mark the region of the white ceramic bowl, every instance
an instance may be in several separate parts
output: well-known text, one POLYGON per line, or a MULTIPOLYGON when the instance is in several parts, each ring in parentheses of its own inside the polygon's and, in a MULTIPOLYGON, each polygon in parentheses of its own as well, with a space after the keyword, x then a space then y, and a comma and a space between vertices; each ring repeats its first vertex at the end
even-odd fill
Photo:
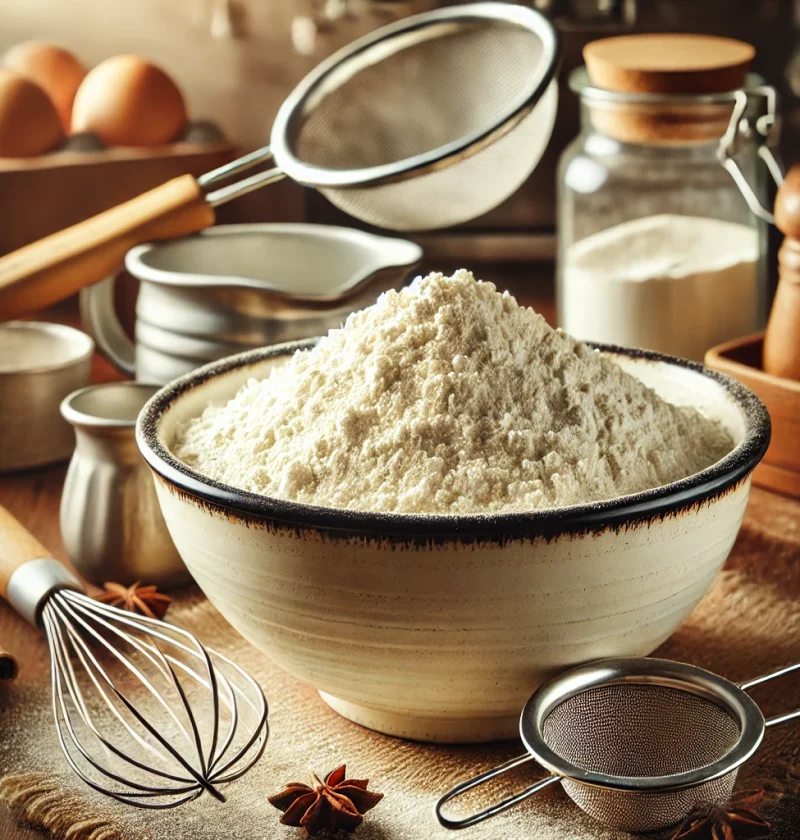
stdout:
POLYGON ((61 402, 69 393, 88 384, 94 345, 92 339, 81 331, 59 324, 28 321, 13 321, 0 324, 0 473, 29 469, 69 458, 75 446, 74 432, 59 414, 61 402))
POLYGON ((193 372, 160 391, 144 408, 137 427, 138 445, 153 471, 165 520, 185 563, 209 599, 245 637, 293 675, 314 685, 332 707, 353 721, 392 735, 441 742, 479 741, 515 736, 521 707, 538 684, 553 673, 593 658, 649 654, 673 632, 703 596, 729 553, 741 523, 748 498, 751 472, 769 444, 769 414, 755 395, 734 380, 691 363, 641 351, 613 350, 620 365, 675 403, 695 405, 724 424, 737 442, 731 454, 703 472, 668 486, 609 501, 537 512, 479 516, 432 516, 377 514, 314 507, 246 493, 204 478, 169 454, 178 428, 212 402, 226 402, 249 377, 263 377, 302 343, 248 352, 193 372))

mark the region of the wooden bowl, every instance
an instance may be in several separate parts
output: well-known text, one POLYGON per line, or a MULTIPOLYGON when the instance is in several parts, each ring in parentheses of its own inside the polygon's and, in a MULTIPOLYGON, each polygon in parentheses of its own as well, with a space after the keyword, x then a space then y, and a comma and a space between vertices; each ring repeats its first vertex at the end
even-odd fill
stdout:
POLYGON ((758 485, 788 495, 800 498, 800 382, 771 375, 764 372, 762 366, 763 333, 742 338, 716 346, 707 352, 705 362, 708 367, 734 377, 755 392, 766 405, 772 420, 772 439, 764 459, 754 472, 753 482, 758 485))

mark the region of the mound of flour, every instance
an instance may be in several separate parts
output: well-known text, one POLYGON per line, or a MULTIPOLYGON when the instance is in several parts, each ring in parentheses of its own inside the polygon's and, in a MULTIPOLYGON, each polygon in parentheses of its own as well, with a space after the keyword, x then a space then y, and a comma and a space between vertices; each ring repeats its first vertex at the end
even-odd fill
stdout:
POLYGON ((452 514, 530 510, 612 498, 662 485, 700 471, 731 451, 733 441, 719 425, 691 409, 672 406, 608 359, 547 324, 541 316, 462 269, 450 278, 437 273, 417 280, 402 292, 388 292, 372 307, 350 316, 342 329, 332 331, 312 350, 298 353, 264 380, 248 382, 225 406, 210 406, 182 430, 174 455, 203 474, 234 487, 274 497, 330 507, 389 512, 452 514))

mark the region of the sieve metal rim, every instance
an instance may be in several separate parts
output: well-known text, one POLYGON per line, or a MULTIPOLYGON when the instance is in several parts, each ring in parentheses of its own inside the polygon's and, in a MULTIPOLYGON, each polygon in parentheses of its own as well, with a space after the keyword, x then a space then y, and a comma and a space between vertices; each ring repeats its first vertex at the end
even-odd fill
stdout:
POLYGON ((750 758, 760 745, 765 731, 765 719, 757 704, 741 687, 718 675, 693 665, 648 657, 621 657, 600 660, 575 668, 543 685, 527 702, 520 717, 520 736, 527 751, 540 764, 556 776, 589 786, 631 793, 666 793, 692 788, 723 777, 735 770, 750 758), (552 710, 565 701, 591 688, 631 683, 664 686, 689 692, 715 703, 734 718, 740 729, 738 740, 720 759, 689 771, 661 776, 637 777, 614 775, 584 769, 563 758, 547 746, 542 733, 544 723, 552 710))
POLYGON ((493 0, 437 9, 402 19, 368 34, 339 50, 320 64, 303 79, 281 105, 272 127, 270 149, 280 170, 296 182, 319 188, 346 188, 376 186, 395 182, 451 166, 481 151, 509 132, 532 111, 554 79, 561 60, 561 40, 557 31, 546 17, 532 8, 493 0), (318 101, 360 70, 373 63, 370 58, 392 39, 402 43, 404 35, 411 37, 436 24, 441 25, 470 22, 494 21, 511 23, 536 35, 542 43, 542 55, 525 91, 493 123, 429 151, 396 162, 358 169, 338 170, 317 166, 301 160, 295 155, 292 146, 304 118, 318 101))

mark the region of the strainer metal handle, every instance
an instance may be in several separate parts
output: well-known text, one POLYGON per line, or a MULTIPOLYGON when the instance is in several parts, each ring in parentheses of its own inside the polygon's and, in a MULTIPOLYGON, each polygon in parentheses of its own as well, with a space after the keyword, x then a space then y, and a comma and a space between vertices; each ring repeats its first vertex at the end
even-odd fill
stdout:
POLYGON ((452 830, 467 828, 507 810, 556 782, 566 781, 598 786, 599 788, 636 794, 650 792, 662 795, 690 788, 701 789, 704 785, 730 775, 755 752, 761 742, 765 728, 800 718, 800 708, 766 719, 746 691, 800 670, 799 662, 736 685, 718 676, 697 667, 665 660, 632 657, 602 660, 573 669, 545 684, 528 701, 521 719, 521 734, 529 752, 456 785, 439 799, 434 812, 441 825, 452 830), (578 767, 549 750, 537 726, 526 733, 522 724, 544 720, 556 705, 588 689, 631 682, 649 685, 685 688, 719 705, 737 721, 740 727, 739 740, 723 757, 700 768, 667 776, 615 776, 578 767), (485 809, 461 819, 446 817, 442 812, 444 806, 453 799, 532 760, 551 771, 552 775, 485 809))
POLYGON ((449 829, 463 829, 474 825, 513 807, 552 784, 561 781, 561 776, 553 775, 540 780, 518 793, 503 800, 479 812, 461 819, 451 819, 443 815, 442 809, 448 802, 472 789, 485 783, 530 761, 534 760, 534 756, 525 753, 455 786, 437 801, 435 808, 436 816, 441 825, 449 829))
MULTIPOLYGON (((800 663, 796 663, 772 672, 768 673, 739 684, 739 688, 746 692, 757 686, 774 680, 796 671, 800 670, 800 663)), ((764 726, 768 727, 781 724, 796 719, 800 719, 800 708, 796 710, 774 716, 765 720, 764 726)))

